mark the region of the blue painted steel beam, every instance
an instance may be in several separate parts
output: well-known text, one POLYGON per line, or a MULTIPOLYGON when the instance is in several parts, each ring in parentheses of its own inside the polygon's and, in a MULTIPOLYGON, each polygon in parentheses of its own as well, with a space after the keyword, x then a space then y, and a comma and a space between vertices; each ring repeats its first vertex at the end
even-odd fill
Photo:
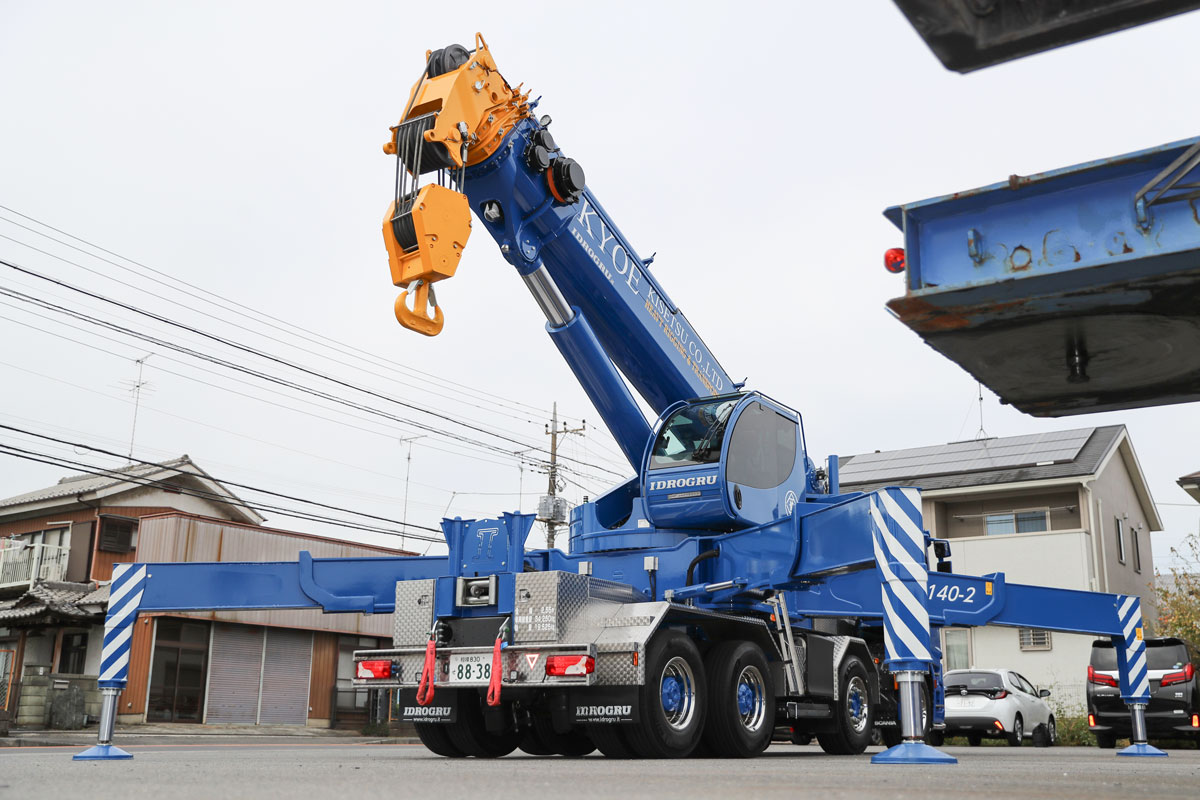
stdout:
POLYGON ((929 344, 1022 411, 1042 417, 1200 400, 1200 159, 1200 137, 1027 177, 1014 175, 1007 182, 889 208, 884 214, 903 231, 907 265, 906 294, 887 303, 890 310, 929 344))

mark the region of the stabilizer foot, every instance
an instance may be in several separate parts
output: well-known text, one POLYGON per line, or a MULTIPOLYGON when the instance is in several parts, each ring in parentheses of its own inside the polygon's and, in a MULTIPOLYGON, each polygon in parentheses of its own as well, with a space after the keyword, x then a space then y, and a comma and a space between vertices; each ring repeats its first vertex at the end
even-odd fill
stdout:
POLYGON ((921 742, 903 742, 871 757, 871 763, 876 764, 954 764, 958 763, 957 759, 935 748, 921 742))
POLYGON ((95 745, 73 756, 73 760, 114 760, 129 759, 134 758, 132 754, 120 748, 113 745, 95 745))
POLYGON ((1162 757, 1168 757, 1168 753, 1153 746, 1146 743, 1133 744, 1117 752, 1116 755, 1123 756, 1162 757))

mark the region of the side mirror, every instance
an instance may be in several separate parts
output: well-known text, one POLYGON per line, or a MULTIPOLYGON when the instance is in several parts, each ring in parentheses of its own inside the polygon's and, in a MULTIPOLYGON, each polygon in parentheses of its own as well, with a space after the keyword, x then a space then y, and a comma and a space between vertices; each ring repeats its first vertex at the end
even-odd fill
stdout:
POLYGON ((951 549, 948 541, 935 539, 933 542, 935 554, 938 559, 945 559, 951 555, 951 549))
POLYGON ((1040 689, 1038 692, 1038 696, 1042 698, 1050 697, 1051 693, 1049 689, 1040 689))

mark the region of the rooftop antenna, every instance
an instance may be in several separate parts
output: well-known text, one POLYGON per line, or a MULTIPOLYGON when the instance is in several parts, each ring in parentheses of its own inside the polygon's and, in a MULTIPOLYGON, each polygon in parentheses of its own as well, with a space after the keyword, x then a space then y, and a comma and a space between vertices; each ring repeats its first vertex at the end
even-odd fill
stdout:
POLYGON ((140 405, 140 398, 143 390, 154 390, 149 381, 143 380, 144 362, 154 354, 149 353, 134 362, 138 365, 138 375, 136 381, 121 381, 128 387, 134 398, 134 408, 128 457, 131 466, 134 462, 133 457, 138 413, 140 405))
MULTIPOLYGON (((426 435, 417 435, 399 439, 400 444, 407 444, 405 489, 404 496, 402 520, 403 531, 407 531, 407 510, 409 491, 409 481, 411 473, 412 447, 412 443, 417 440, 424 437, 426 435)), ((404 537, 402 533, 400 547, 404 550, 404 537)))
POLYGON ((981 440, 989 438, 987 433, 984 428, 983 410, 982 383, 977 381, 979 413, 980 426, 976 436, 976 440, 981 440))

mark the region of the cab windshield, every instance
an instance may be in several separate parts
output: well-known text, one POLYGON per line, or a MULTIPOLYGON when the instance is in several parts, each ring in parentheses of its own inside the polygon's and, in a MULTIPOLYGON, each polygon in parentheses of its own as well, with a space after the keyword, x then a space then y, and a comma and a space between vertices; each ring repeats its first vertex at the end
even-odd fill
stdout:
POLYGON ((737 402, 737 398, 728 400, 698 404, 686 407, 674 413, 665 424, 655 442, 651 457, 649 468, 656 469, 714 463, 719 461, 727 422, 737 402))

